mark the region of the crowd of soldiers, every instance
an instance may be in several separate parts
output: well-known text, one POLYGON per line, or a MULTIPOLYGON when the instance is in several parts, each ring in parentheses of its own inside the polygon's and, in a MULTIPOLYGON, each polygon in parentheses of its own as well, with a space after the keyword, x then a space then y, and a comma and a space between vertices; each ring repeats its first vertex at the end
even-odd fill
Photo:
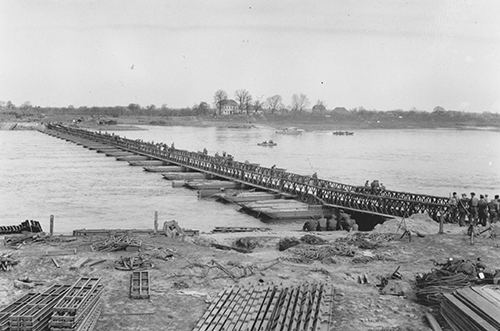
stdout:
POLYGON ((364 188, 368 190, 373 194, 377 194, 381 192, 381 191, 385 191, 386 189, 383 183, 379 182, 379 180, 374 180, 370 183, 367 179, 364 185, 364 188))
POLYGON ((460 199, 455 191, 449 200, 450 211, 449 214, 450 222, 458 223, 461 227, 466 224, 466 219, 469 224, 474 225, 479 224, 485 226, 489 223, 495 223, 499 221, 500 211, 500 202, 499 195, 495 195, 494 199, 489 200, 488 195, 479 194, 479 199, 474 192, 471 192, 469 198, 464 192, 460 199))

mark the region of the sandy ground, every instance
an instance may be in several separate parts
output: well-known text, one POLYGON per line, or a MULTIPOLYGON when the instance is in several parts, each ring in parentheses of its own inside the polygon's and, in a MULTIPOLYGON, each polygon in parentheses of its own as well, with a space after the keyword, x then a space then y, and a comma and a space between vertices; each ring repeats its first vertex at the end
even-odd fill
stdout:
MULTIPOLYGON (((297 284, 304 281, 318 281, 333 284, 336 290, 334 318, 336 325, 333 330, 429 330, 423 316, 429 308, 416 303, 413 286, 416 274, 430 271, 433 266, 433 259, 444 261, 450 257, 472 259, 479 257, 488 265, 494 267, 500 266, 499 241, 481 236, 471 246, 463 228, 447 225, 448 233, 428 235, 423 237, 412 236, 411 243, 407 238, 381 242, 381 247, 370 250, 355 249, 355 257, 366 256, 384 256, 384 260, 375 260, 365 263, 354 263, 353 257, 332 256, 327 263, 318 261, 311 264, 302 264, 286 261, 289 251, 278 252, 277 245, 280 238, 291 236, 299 237, 304 233, 290 232, 277 232, 214 234, 203 234, 194 240, 190 238, 183 242, 160 235, 135 235, 143 244, 142 254, 161 247, 174 251, 174 258, 168 261, 153 259, 154 266, 151 271, 151 285, 152 295, 150 300, 133 300, 128 298, 129 272, 116 270, 113 262, 121 256, 138 255, 133 252, 96 252, 91 250, 91 244, 105 237, 80 237, 70 242, 52 241, 29 243, 17 250, 2 246, 0 254, 10 252, 21 262, 9 272, 0 272, 0 307, 8 304, 28 291, 15 288, 13 284, 15 279, 28 276, 32 279, 45 281, 45 285, 35 287, 40 290, 54 282, 71 284, 81 276, 99 276, 105 286, 103 312, 99 319, 96 330, 191 330, 208 306, 208 302, 223 288, 236 284, 255 284, 260 281, 278 284, 297 284), (379 278, 392 273, 399 265, 403 279, 401 283, 406 296, 381 295, 375 285, 380 282, 379 278), (233 251, 220 250, 209 246, 210 242, 230 244, 236 239, 247 235, 255 238, 259 245, 252 253, 245 254, 233 251), (219 269, 203 267, 211 265, 213 259, 238 275, 243 275, 241 266, 254 266, 254 274, 237 280, 232 279, 219 269), (77 248, 77 255, 56 256, 61 268, 56 268, 49 257, 41 256, 45 251, 77 248), (70 270, 70 266, 81 257, 88 257, 94 260, 106 258, 106 262, 91 267, 85 266, 78 270, 70 270), (357 275, 366 274, 369 280, 368 284, 358 284, 357 275)), ((345 232, 320 232, 318 236, 333 243, 338 238, 353 235, 345 232)))

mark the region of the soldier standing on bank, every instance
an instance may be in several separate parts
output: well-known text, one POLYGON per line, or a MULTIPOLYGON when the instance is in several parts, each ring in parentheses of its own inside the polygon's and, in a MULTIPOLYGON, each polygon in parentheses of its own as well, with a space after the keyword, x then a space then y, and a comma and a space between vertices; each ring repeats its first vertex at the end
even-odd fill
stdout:
POLYGON ((457 212, 459 200, 458 199, 456 191, 455 193, 454 191, 448 202, 450 210, 449 215, 450 219, 448 220, 452 223, 455 223, 457 220, 457 212))
POLYGON ((464 192, 461 199, 458 202, 459 225, 460 226, 464 226, 465 224, 465 219, 467 215, 470 223, 471 221, 470 211, 468 210, 469 200, 464 192))

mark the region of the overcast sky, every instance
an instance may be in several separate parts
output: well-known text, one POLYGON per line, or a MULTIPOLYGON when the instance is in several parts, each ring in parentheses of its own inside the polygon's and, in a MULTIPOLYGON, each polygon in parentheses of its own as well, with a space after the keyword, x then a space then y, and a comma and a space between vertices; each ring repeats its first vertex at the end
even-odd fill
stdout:
POLYGON ((215 90, 222 88, 232 97, 236 89, 247 88, 255 98, 263 98, 279 93, 289 105, 292 93, 305 93, 314 104, 319 98, 330 108, 337 106, 385 109, 416 109, 430 110, 437 105, 456 110, 500 112, 500 1, 422 0, 341 0, 275 0, 242 1, 234 0, 177 1, 157 0, 102 0, 90 1, 76 0, 50 1, 0 0, 0 101, 12 100, 16 105, 28 101, 36 105, 126 105, 130 103, 166 105, 173 107, 191 106, 201 101, 212 103, 215 90))

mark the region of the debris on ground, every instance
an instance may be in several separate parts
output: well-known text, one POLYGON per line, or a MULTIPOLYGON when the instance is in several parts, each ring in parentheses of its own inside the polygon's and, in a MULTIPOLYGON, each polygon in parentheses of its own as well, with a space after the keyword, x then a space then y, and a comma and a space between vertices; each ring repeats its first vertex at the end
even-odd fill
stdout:
MULTIPOLYGON (((484 272, 485 266, 481 261, 473 262, 469 260, 451 259, 442 264, 435 262, 435 266, 440 266, 440 268, 434 269, 430 272, 423 275, 417 275, 416 280, 416 284, 417 288, 416 295, 420 303, 428 305, 438 305, 442 298, 442 293, 449 293, 459 288, 465 287, 477 282, 484 282, 486 278, 484 272)), ((489 278, 493 283, 494 275, 489 275, 489 278)))
POLYGON ((442 316, 453 330, 500 330, 500 292, 498 289, 482 287, 469 287, 458 289, 450 293, 443 294, 444 298, 440 305, 440 311, 442 316))
POLYGON ((300 238, 300 240, 301 242, 312 245, 320 245, 327 244, 328 242, 328 241, 324 239, 314 235, 308 234, 305 235, 300 238))
POLYGON ((351 261, 353 263, 357 264, 366 263, 374 261, 391 261, 395 260, 391 257, 383 254, 373 254, 363 253, 363 254, 359 256, 355 256, 351 261))
POLYGON ((439 224, 435 221, 426 213, 417 213, 407 218, 401 219, 394 219, 386 220, 384 223, 376 225, 372 232, 377 233, 404 233, 405 231, 409 231, 416 234, 420 236, 428 234, 436 234, 439 228, 439 224))
POLYGON ((30 220, 25 220, 25 221, 19 224, 20 225, 4 226, 0 226, 0 234, 14 234, 18 233, 27 232, 36 233, 43 232, 42 228, 39 222, 38 221, 30 220))
POLYGON ((388 233, 377 233, 369 232, 371 233, 361 232, 355 232, 344 237, 336 239, 336 242, 355 246, 361 249, 376 249, 382 246, 386 243, 395 239, 395 235, 388 233))
POLYGON ((16 259, 11 256, 14 254, 10 253, 2 253, 4 254, 0 254, 0 270, 4 271, 8 271, 12 270, 13 267, 19 263, 19 260, 16 259))
POLYGON ((251 250, 245 249, 247 248, 242 248, 234 246, 229 246, 221 244, 215 243, 211 243, 210 246, 218 249, 225 250, 234 250, 241 253, 251 253, 251 250))
POLYGON ((343 256, 352 257, 355 255, 355 251, 351 247, 344 245, 313 245, 301 244, 288 249, 288 253, 295 257, 299 257, 308 259, 321 261, 332 256, 343 256))
POLYGON ((148 250, 141 255, 146 256, 148 256, 152 258, 154 258, 165 261, 168 261, 174 258, 174 251, 167 248, 159 247, 151 250, 148 250))
POLYGON ((139 251, 141 247, 142 243, 141 241, 131 238, 126 234, 121 235, 114 235, 110 236, 102 241, 94 243, 91 246, 93 250, 98 251, 108 252, 124 250, 133 251, 139 251))
POLYGON ((140 254, 136 256, 126 257, 120 257, 120 259, 115 261, 114 264, 115 269, 120 270, 127 271, 141 269, 146 269, 153 268, 153 264, 148 258, 141 254, 140 254))
POLYGON ((46 234, 42 232, 40 233, 28 233, 21 235, 17 236, 17 235, 11 237, 5 238, 4 242, 6 246, 8 246, 16 248, 20 248, 22 245, 33 242, 40 241, 44 238, 45 238, 46 234))
POLYGON ((279 251, 283 251, 300 244, 300 240, 294 237, 284 237, 286 238, 282 238, 279 240, 278 247, 279 251))
POLYGON ((262 231, 262 232, 271 230, 271 228, 255 227, 215 227, 212 231, 212 233, 219 233, 238 232, 253 232, 262 231))
POLYGON ((234 241, 233 246, 236 247, 244 249, 248 251, 251 251, 260 245, 257 239, 253 237, 241 237, 243 238, 238 238, 238 239, 234 241))
POLYGON ((184 240, 184 239, 186 235, 182 228, 179 225, 176 220, 171 220, 173 221, 168 221, 164 222, 163 227, 164 234, 169 238, 178 239, 184 240))

